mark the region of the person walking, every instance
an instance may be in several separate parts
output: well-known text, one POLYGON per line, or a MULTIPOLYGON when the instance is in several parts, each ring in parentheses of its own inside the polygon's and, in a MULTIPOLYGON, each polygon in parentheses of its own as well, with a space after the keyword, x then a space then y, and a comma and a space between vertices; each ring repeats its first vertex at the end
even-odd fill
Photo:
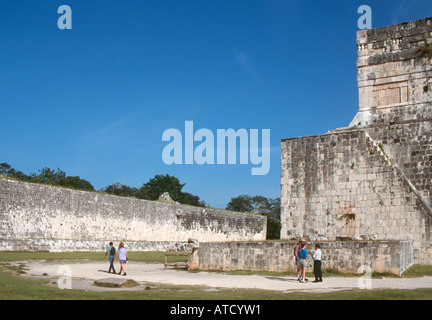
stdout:
POLYGON ((110 242, 109 245, 106 250, 104 259, 106 259, 108 255, 110 264, 108 272, 110 274, 112 269, 113 273, 116 273, 114 266, 114 262, 116 253, 116 250, 114 246, 113 247, 113 242, 110 242))
POLYGON ((126 275, 125 265, 127 261, 127 250, 124 246, 124 244, 122 241, 119 245, 119 248, 117 253, 116 260, 119 260, 120 262, 120 270, 119 274, 120 276, 123 270, 123 276, 127 276, 126 275))
POLYGON ((302 283, 306 283, 306 279, 305 274, 306 276, 306 271, 307 263, 308 253, 306 249, 306 244, 302 242, 300 250, 298 252, 297 257, 299 261, 301 277, 299 280, 302 283))
POLYGON ((317 243, 315 246, 315 251, 312 253, 311 253, 314 263, 314 269, 315 281, 313 281, 314 283, 321 282, 322 282, 322 268, 321 270, 322 264, 322 254, 319 243, 318 245, 317 243))

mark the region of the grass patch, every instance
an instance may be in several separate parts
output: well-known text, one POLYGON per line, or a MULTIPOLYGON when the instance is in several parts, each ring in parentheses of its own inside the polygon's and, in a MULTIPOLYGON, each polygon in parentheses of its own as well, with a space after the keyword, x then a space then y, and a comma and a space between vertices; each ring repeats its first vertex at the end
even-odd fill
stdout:
POLYGON ((218 291, 205 291, 206 287, 197 286, 155 285, 155 289, 149 290, 129 291, 101 292, 78 290, 62 290, 54 286, 47 285, 52 280, 28 279, 5 272, 0 266, 0 299, 3 300, 432 300, 432 289, 402 290, 351 290, 323 293, 314 293, 296 292, 286 293, 274 291, 250 289, 221 289, 218 291))
POLYGON ((417 277, 428 276, 432 276, 432 265, 414 265, 408 269, 403 273, 403 277, 417 277))
MULTIPOLYGON (((103 260, 106 252, 46 252, 42 251, 34 252, 7 252, 0 252, 0 261, 8 262, 13 261, 38 260, 54 261, 59 260, 83 260, 98 261, 103 260)), ((169 252, 132 252, 128 252, 128 260, 133 261, 151 263, 164 263, 165 259, 165 254, 169 252)), ((181 256, 170 256, 170 262, 180 262, 187 261, 189 257, 181 256)), ((177 251, 172 253, 178 253, 177 251)))

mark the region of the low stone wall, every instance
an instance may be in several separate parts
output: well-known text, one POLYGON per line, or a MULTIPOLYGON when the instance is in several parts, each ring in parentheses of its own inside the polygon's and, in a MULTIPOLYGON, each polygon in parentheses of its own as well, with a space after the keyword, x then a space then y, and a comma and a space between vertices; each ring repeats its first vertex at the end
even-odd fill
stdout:
MULTIPOLYGON (((200 243, 199 249, 194 252, 190 260, 190 269, 231 271, 240 270, 286 272, 296 272, 295 260, 293 254, 293 249, 296 243, 291 241, 283 242, 276 242, 266 241, 262 242, 248 242, 200 243)), ((362 273, 368 268, 373 272, 390 273, 400 275, 414 263, 412 242, 391 240, 392 241, 332 241, 320 242, 321 249, 323 254, 323 269, 334 269, 342 272, 357 273, 362 273)), ((313 243, 307 246, 307 251, 313 251, 313 243)), ((312 260, 309 265, 313 265, 312 260)))

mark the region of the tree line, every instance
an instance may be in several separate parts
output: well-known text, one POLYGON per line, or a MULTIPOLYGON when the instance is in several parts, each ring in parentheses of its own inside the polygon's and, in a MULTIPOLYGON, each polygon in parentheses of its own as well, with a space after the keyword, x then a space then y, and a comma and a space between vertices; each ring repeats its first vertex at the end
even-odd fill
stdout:
POLYGON ((239 212, 243 212, 256 213, 267 217, 267 239, 280 239, 280 231, 281 227, 280 216, 280 198, 273 199, 262 196, 255 196, 241 195, 231 199, 226 208, 227 210, 239 212))
MULTIPOLYGON (((36 173, 26 174, 21 171, 17 170, 7 163, 0 163, 0 176, 13 178, 21 181, 65 187, 85 191, 96 191, 114 195, 149 200, 157 200, 162 193, 167 192, 173 200, 182 204, 203 207, 209 206, 206 202, 197 196, 182 190, 186 183, 181 183, 179 179, 174 176, 167 175, 156 175, 139 188, 127 186, 119 182, 114 183, 99 190, 95 190, 94 186, 88 181, 80 178, 79 176, 69 176, 59 168, 55 170, 45 167, 36 173)), ((267 217, 267 239, 279 239, 280 235, 280 198, 273 199, 260 196, 254 196, 242 195, 237 197, 231 198, 230 202, 226 205, 226 210, 249 213, 256 213, 267 217)))
MULTIPOLYGON (((196 206, 205 207, 206 203, 197 196, 182 190, 186 183, 181 183, 179 179, 173 176, 168 175, 157 175, 146 183, 143 184, 141 188, 131 187, 119 182, 114 183, 98 190, 97 191, 118 196, 131 197, 148 200, 157 200, 162 193, 169 192, 171 198, 180 203, 196 206)), ((94 187, 89 181, 83 179, 78 176, 69 176, 59 168, 55 170, 45 167, 36 173, 26 174, 21 171, 17 170, 7 163, 0 163, 0 175, 16 179, 21 181, 65 187, 85 191, 96 191, 94 187)))

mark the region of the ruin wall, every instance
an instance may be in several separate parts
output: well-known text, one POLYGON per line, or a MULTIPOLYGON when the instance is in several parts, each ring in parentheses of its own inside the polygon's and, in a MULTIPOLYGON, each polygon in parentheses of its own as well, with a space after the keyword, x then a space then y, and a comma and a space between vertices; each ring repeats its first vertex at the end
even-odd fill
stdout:
POLYGON ((420 20, 357 32, 359 105, 358 112, 348 127, 334 130, 322 135, 281 140, 281 239, 291 239, 300 234, 315 239, 334 240, 344 238, 370 240, 412 240, 415 264, 432 264, 432 247, 431 242, 432 222, 432 59, 420 55, 419 48, 432 43, 432 17, 420 20))
POLYGON ((128 249, 137 251, 144 250, 162 249, 172 243, 187 241, 190 237, 202 241, 221 241, 266 240, 266 218, 258 215, 232 212, 220 209, 203 208, 164 202, 143 200, 49 186, 4 179, 0 179, 0 250, 91 251, 103 250, 109 241, 118 242, 122 241, 130 245, 128 249))
MULTIPOLYGON (((213 243, 200 243, 200 247, 192 255, 189 262, 189 269, 235 271, 240 270, 282 272, 290 272, 294 275, 298 272, 293 252, 296 241, 266 241, 264 242, 235 242, 213 243)), ((325 241, 320 243, 322 254, 322 270, 337 270, 341 272, 356 273, 370 272, 389 273, 400 275, 414 263, 412 253, 413 247, 411 241, 325 241)), ((307 246, 307 251, 314 251, 312 243, 307 246)), ((313 264, 309 258, 310 268, 313 264)))

